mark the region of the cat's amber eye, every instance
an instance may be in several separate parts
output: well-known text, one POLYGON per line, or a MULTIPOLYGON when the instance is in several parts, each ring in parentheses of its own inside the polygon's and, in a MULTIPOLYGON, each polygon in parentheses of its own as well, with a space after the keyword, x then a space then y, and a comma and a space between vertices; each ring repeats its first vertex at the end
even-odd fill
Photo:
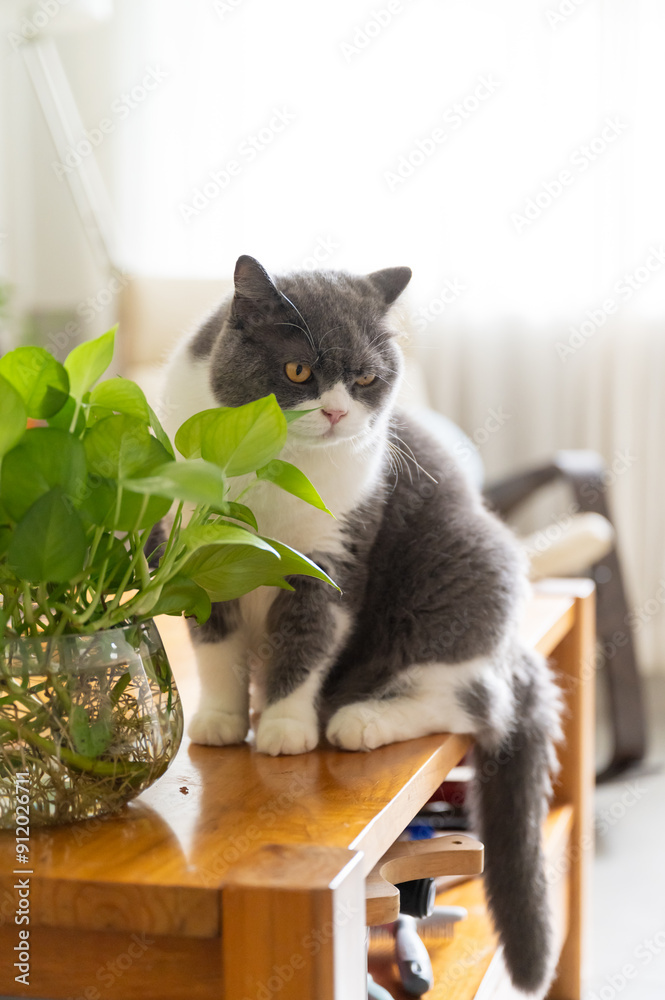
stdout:
POLYGON ((305 364, 298 362, 288 362, 285 367, 285 372, 288 378, 293 382, 298 383, 302 383, 308 380, 312 373, 311 367, 305 364))
POLYGON ((363 386, 367 386, 375 380, 376 376, 373 374, 368 374, 360 377, 356 379, 356 384, 363 386))

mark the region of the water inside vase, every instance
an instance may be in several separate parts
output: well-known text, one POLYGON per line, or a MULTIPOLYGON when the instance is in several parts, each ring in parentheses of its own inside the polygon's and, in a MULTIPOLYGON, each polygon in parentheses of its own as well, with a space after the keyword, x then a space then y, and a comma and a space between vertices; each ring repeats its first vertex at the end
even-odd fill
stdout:
POLYGON ((17 806, 27 801, 31 823, 37 825, 83 819, 116 810, 156 780, 164 772, 177 751, 182 735, 182 708, 166 655, 153 622, 117 628, 96 635, 22 639, 6 645, 0 663, 0 828, 15 827, 17 806))

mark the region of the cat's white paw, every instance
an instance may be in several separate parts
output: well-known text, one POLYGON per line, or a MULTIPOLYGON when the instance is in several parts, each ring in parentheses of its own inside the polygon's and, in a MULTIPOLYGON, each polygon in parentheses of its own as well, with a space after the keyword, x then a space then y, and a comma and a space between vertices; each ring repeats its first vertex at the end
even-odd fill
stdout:
POLYGON ((188 734, 193 743, 215 746, 221 746, 243 742, 248 732, 249 726, 247 717, 241 714, 212 709, 205 709, 197 712, 192 718, 188 727, 188 734))
POLYGON ((327 740, 334 745, 347 750, 371 750, 393 741, 393 737, 382 718, 381 708, 369 702, 348 705, 338 710, 331 718, 326 731, 327 740))
POLYGON ((284 754, 294 755, 308 752, 316 747, 318 740, 318 727, 315 721, 309 721, 288 717, 270 717, 268 709, 263 715, 259 723, 256 735, 256 747, 259 752, 273 756, 284 754))

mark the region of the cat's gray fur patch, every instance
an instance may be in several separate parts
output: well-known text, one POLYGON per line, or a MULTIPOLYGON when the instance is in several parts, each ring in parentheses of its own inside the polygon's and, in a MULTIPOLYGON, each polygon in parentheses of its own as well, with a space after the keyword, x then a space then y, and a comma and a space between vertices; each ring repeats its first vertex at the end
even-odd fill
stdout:
POLYGON ((288 577, 299 599, 293 600, 290 591, 281 591, 269 609, 267 621, 267 635, 277 633, 288 636, 288 642, 273 651, 266 689, 267 702, 270 704, 286 696, 304 681, 314 664, 327 662, 336 631, 336 622, 333 612, 333 605, 339 603, 330 593, 330 588, 320 581, 305 577, 288 577))
MULTIPOLYGON (((355 599, 354 629, 324 687, 323 700, 336 708, 349 702, 376 697, 398 672, 415 663, 441 662, 454 664, 489 655, 498 647, 513 624, 517 594, 515 580, 521 565, 521 555, 510 532, 479 505, 459 468, 421 428, 405 414, 397 414, 392 431, 396 439, 416 456, 420 465, 435 477, 436 483, 411 464, 410 475, 395 468, 386 468, 383 495, 363 515, 364 533, 375 536, 369 551, 359 559, 350 557, 342 570, 342 580, 358 571, 367 582, 361 604, 355 599)), ((349 523, 349 536, 354 537, 353 525, 349 523)))
POLYGON ((195 643, 216 642, 227 637, 237 630, 241 623, 239 603, 236 599, 231 601, 213 603, 210 616, 204 624, 199 626, 194 624, 193 619, 189 619, 192 637, 195 643))

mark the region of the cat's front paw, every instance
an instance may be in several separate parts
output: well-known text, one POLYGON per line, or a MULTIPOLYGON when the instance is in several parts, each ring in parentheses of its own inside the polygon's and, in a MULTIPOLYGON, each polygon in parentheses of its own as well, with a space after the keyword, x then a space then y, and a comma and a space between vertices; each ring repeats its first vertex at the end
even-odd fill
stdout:
POLYGON ((293 755, 305 753, 315 748, 318 742, 318 727, 315 721, 309 721, 288 717, 271 717, 269 708, 263 715, 258 725, 256 737, 256 747, 259 752, 273 756, 284 754, 293 755))
POLYGON ((243 742, 248 732, 249 726, 247 717, 241 714, 212 709, 205 709, 197 712, 192 718, 188 727, 188 734, 193 743, 215 746, 221 746, 243 742))
POLYGON ((337 711, 331 718, 326 730, 326 736, 329 742, 343 749, 355 751, 374 749, 392 741, 391 736, 382 725, 381 710, 369 703, 358 703, 345 706, 337 711))

